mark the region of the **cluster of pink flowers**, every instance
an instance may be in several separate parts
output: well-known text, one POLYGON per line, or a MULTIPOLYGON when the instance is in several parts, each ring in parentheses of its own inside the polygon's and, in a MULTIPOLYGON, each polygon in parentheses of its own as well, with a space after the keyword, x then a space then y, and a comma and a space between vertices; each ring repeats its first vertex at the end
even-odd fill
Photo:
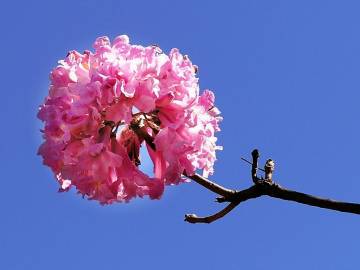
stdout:
POLYGON ((166 56, 157 46, 147 46, 131 45, 127 36, 123 35, 115 38, 112 45, 107 37, 99 37, 94 44, 95 52, 86 51, 82 54, 76 51, 71 51, 64 60, 59 61, 59 65, 53 69, 50 76, 51 82, 49 93, 39 110, 38 116, 44 123, 43 135, 44 143, 38 148, 44 164, 50 167, 54 173, 62 191, 68 190, 71 186, 75 186, 79 193, 102 204, 127 201, 137 196, 142 197, 146 195, 153 199, 159 198, 163 193, 165 185, 176 184, 185 181, 181 174, 193 175, 197 169, 203 170, 204 177, 212 173, 217 150, 215 132, 219 130, 218 123, 221 119, 219 112, 214 105, 214 95, 209 89, 199 96, 199 87, 196 75, 197 67, 193 65, 187 56, 174 49, 166 56), (141 145, 146 146, 154 165, 154 176, 150 177, 139 170, 141 145))

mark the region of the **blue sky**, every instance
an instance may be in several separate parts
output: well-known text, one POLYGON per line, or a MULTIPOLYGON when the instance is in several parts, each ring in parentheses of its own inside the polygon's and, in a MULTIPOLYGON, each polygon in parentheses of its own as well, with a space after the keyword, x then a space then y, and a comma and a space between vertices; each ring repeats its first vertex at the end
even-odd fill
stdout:
POLYGON ((360 202, 359 158, 360 146, 359 108, 360 92, 360 3, 356 1, 117 1, 14 1, 4 1, 0 10, 2 65, 1 101, 0 166, 2 174, 0 204, 0 269, 168 269, 359 269, 360 217, 267 198, 245 202, 225 218, 211 225, 183 223, 184 213, 210 214, 220 209, 214 202, 214 195, 194 183, 168 188, 160 201, 143 200, 103 207, 94 202, 84 200, 73 192, 59 194, 50 170, 42 164, 36 152, 41 140, 39 131, 41 124, 36 118, 37 107, 47 93, 49 71, 69 50, 76 49, 80 51, 90 48, 96 37, 106 35, 113 37, 127 33, 134 44, 158 44, 165 52, 176 46, 199 66, 200 87, 214 90, 224 120, 218 142, 225 148, 218 156, 213 179, 226 186, 240 189, 250 186, 250 166, 240 161, 241 156, 249 157, 252 148, 260 148, 262 161, 271 156, 277 163, 275 178, 281 185, 300 191, 341 200, 360 202))

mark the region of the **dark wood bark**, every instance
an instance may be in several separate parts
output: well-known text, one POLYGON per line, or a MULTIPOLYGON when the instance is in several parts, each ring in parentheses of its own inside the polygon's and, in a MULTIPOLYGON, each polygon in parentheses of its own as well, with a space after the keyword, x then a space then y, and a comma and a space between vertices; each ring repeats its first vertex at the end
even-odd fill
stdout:
POLYGON ((256 149, 252 152, 251 175, 254 185, 246 189, 240 191, 230 190, 223 187, 205 178, 196 175, 188 177, 215 193, 221 195, 221 197, 216 198, 219 203, 229 202, 229 204, 222 210, 212 215, 204 217, 199 217, 194 214, 186 215, 184 220, 193 223, 210 223, 218 219, 223 217, 234 209, 239 203, 262 196, 266 196, 299 203, 316 207, 354 214, 360 214, 360 204, 356 203, 337 201, 330 199, 318 197, 308 194, 286 189, 277 184, 272 181, 272 173, 274 169, 274 162, 270 158, 267 162, 268 169, 265 166, 265 178, 258 178, 257 171, 259 170, 258 165, 259 153, 256 149))

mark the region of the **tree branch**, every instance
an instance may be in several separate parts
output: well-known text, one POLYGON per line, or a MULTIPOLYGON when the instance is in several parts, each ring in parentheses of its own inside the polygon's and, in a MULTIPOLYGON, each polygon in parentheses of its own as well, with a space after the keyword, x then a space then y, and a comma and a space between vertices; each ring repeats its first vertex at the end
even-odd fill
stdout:
POLYGON ((247 189, 240 191, 235 192, 234 196, 228 197, 221 197, 217 198, 217 202, 242 202, 247 200, 253 198, 259 197, 265 195, 272 197, 290 201, 298 202, 299 203, 337 211, 358 214, 360 214, 360 204, 336 201, 330 199, 322 198, 307 194, 283 188, 275 183, 270 183, 265 181, 247 189))
POLYGON ((251 154, 252 156, 252 167, 251 174, 253 182, 256 183, 258 180, 257 174, 258 164, 258 160, 260 156, 259 151, 256 149, 254 149, 251 154))
POLYGON ((183 173, 184 177, 185 176, 206 188, 211 191, 217 194, 225 197, 229 197, 235 194, 235 191, 230 189, 228 189, 214 182, 213 182, 206 178, 201 176, 198 174, 191 175, 187 175, 185 171, 183 173))
POLYGON ((234 209, 238 204, 239 203, 232 202, 225 207, 225 208, 218 212, 213 215, 204 217, 198 217, 197 215, 193 214, 186 214, 184 220, 190 223, 210 223, 219 219, 223 217, 234 209))
MULTIPOLYGON (((330 199, 326 199, 303 193, 283 188, 272 181, 272 177, 274 170, 274 160, 268 159, 264 167, 265 179, 257 177, 258 165, 258 160, 260 156, 259 151, 256 149, 252 151, 252 162, 251 175, 254 185, 247 189, 239 191, 228 189, 197 174, 189 175, 184 171, 183 175, 191 179, 211 191, 223 197, 216 198, 218 202, 230 202, 230 204, 222 210, 213 215, 204 217, 199 217, 194 214, 185 215, 185 221, 192 223, 210 223, 224 216, 234 209, 239 204, 244 201, 266 195, 272 197, 304 204, 317 207, 343 212, 358 214, 360 214, 360 204, 336 201, 330 199)), ((143 138, 148 145, 154 150, 156 150, 153 137, 140 127, 138 121, 132 123, 132 128, 139 137, 143 138)))
MULTIPOLYGON (((272 176, 274 169, 274 163, 272 159, 267 160, 265 167, 265 179, 257 176, 259 153, 256 149, 252 153, 253 160, 251 174, 254 185, 249 188, 239 191, 229 190, 219 185, 220 188, 214 188, 217 184, 210 181, 205 178, 201 177, 201 181, 197 182, 212 191, 222 196, 217 198, 217 202, 223 203, 224 202, 230 202, 230 204, 222 210, 213 215, 205 217, 199 217, 193 214, 187 215, 185 217, 185 221, 192 223, 210 223, 226 215, 242 202, 259 197, 264 195, 289 201, 292 201, 303 204, 347 213, 360 214, 360 204, 356 203, 343 202, 319 197, 283 188, 272 181, 272 176), (212 184, 207 183, 207 181, 211 183, 212 184)), ((192 179, 197 179, 197 176, 187 176, 192 179)))
POLYGON ((360 204, 354 203, 344 202, 332 200, 330 199, 322 198, 307 194, 283 188, 277 185, 275 185, 269 189, 265 195, 285 200, 297 202, 299 203, 322 208, 329 209, 337 211, 351 213, 356 214, 360 214, 360 204))

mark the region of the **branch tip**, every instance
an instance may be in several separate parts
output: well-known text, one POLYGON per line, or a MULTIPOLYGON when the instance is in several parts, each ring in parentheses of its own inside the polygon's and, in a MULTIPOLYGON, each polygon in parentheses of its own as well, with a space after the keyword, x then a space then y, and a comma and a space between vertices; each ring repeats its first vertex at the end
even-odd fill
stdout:
POLYGON ((265 180, 272 182, 272 176, 275 169, 275 163, 272 159, 268 159, 265 164, 264 168, 265 174, 265 180))
POLYGON ((251 153, 252 157, 258 159, 260 156, 259 150, 258 149, 254 149, 251 153))
POLYGON ((256 149, 254 149, 251 154, 252 156, 252 168, 251 173, 253 182, 256 184, 259 179, 257 175, 258 164, 258 160, 260 156, 259 151, 256 149))
POLYGON ((191 223, 198 223, 196 222, 198 218, 196 214, 186 214, 184 220, 185 221, 191 223))

